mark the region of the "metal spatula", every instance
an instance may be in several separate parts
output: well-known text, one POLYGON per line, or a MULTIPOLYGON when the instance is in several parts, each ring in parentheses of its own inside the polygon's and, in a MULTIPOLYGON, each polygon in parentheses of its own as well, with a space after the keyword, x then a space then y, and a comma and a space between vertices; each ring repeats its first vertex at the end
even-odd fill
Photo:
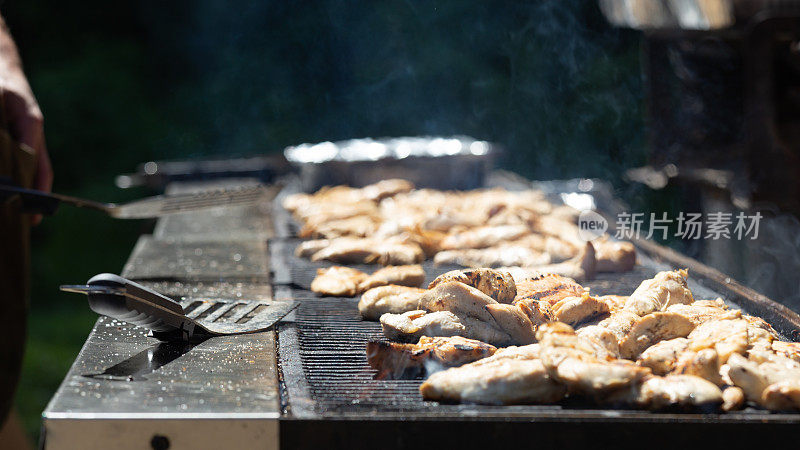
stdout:
POLYGON ((279 185, 264 186, 260 185, 173 195, 160 195, 122 204, 104 203, 59 194, 27 189, 15 185, 3 184, 0 180, 0 198, 12 195, 19 195, 22 200, 23 211, 29 213, 52 215, 62 202, 73 206, 97 210, 119 219, 135 219, 154 218, 169 214, 191 211, 213 207, 253 204, 260 201, 268 201, 275 197, 280 189, 279 185))
POLYGON ((87 294, 90 308, 100 314, 151 330, 153 336, 164 341, 176 341, 198 342, 214 336, 252 333, 266 330, 297 306, 297 302, 289 301, 276 301, 208 300, 188 299, 180 303, 143 286, 114 274, 99 274, 89 280, 86 285, 69 285, 61 286, 62 291, 87 294))

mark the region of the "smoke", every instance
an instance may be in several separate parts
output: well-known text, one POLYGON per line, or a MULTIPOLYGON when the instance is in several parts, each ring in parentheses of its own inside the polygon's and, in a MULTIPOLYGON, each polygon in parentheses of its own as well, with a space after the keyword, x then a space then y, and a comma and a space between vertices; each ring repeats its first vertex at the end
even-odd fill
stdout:
POLYGON ((640 81, 638 62, 638 34, 611 28, 603 19, 595 2, 533 1, 522 2, 312 1, 297 5, 283 2, 199 1, 169 6, 150 1, 142 6, 142 17, 166 84, 163 100, 173 112, 174 130, 160 144, 175 157, 196 154, 246 154, 278 151, 290 144, 357 137, 464 133, 503 144, 508 152, 503 164, 527 175, 545 179, 578 176, 602 176, 606 179, 643 160, 640 81))

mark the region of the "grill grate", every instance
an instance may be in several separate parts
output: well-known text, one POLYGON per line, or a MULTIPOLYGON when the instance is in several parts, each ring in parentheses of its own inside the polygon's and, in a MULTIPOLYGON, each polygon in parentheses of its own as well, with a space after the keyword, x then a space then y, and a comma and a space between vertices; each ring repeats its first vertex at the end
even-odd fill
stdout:
POLYGON ((383 338, 379 323, 361 321, 356 308, 357 299, 338 299, 307 300, 300 305, 296 320, 302 365, 312 398, 317 400, 321 412, 330 412, 345 408, 417 409, 426 405, 418 391, 421 380, 374 380, 375 371, 367 364, 365 349, 368 341, 383 338))

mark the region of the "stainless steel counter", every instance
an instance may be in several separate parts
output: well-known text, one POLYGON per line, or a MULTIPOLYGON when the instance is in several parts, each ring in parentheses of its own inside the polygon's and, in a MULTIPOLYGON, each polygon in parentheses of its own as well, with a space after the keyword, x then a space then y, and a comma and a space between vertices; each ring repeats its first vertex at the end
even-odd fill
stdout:
MULTIPOLYGON (((141 329, 102 316, 98 321, 65 379, 43 414, 43 444, 46 449, 137 448, 277 448, 280 410, 274 331, 246 335, 213 338, 194 346, 161 342, 149 336, 141 329)), ((165 217, 158 221, 155 235, 141 237, 123 271, 124 275, 173 297, 216 298, 247 300, 276 300, 269 283, 267 239, 273 234, 267 208, 251 206, 214 209, 165 217)), ((218 183, 171 186, 173 192, 217 187, 218 183)))

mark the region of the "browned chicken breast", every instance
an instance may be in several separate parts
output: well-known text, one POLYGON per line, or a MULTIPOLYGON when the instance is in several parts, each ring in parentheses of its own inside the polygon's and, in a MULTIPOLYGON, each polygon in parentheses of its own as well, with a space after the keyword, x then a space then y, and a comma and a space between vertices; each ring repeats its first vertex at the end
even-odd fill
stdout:
POLYGON ((629 361, 614 358, 602 345, 586 338, 576 335, 573 329, 567 325, 559 322, 543 324, 537 331, 540 347, 540 357, 545 367, 552 378, 568 387, 569 392, 578 393, 599 399, 616 390, 635 385, 641 379, 651 374, 650 370, 636 365, 629 361))
POLYGON ((526 225, 498 225, 496 226, 482 226, 452 233, 447 236, 441 241, 440 246, 442 250, 475 249, 491 247, 501 243, 517 239, 531 232, 526 225))
POLYGON ((686 279, 689 274, 686 270, 660 272, 652 279, 643 281, 640 285, 628 299, 624 308, 640 316, 659 311, 663 311, 672 304, 688 304, 694 301, 691 291, 687 287, 686 279))
POLYGON ((362 198, 373 201, 378 202, 386 198, 395 196, 395 195, 412 191, 415 186, 412 182, 404 179, 387 179, 364 187, 360 189, 362 198))
POLYGON ((642 366, 648 367, 657 375, 665 375, 673 371, 680 355, 685 351, 689 343, 688 339, 684 338, 673 338, 675 339, 663 340, 649 347, 638 356, 637 363, 642 366))
POLYGON ((618 241, 612 241, 605 239, 591 241, 595 249, 596 271, 600 273, 613 272, 626 272, 632 270, 636 263, 636 253, 634 245, 630 242, 618 241))
POLYGON ((533 267, 549 264, 551 259, 548 254, 535 251, 525 247, 509 245, 498 246, 478 249, 446 250, 436 253, 433 259, 436 265, 459 265, 467 267, 501 267, 510 266, 533 267))
POLYGON ((514 299, 516 295, 516 284, 509 273, 501 270, 482 268, 484 269, 472 269, 456 270, 448 272, 439 276, 430 283, 428 287, 432 289, 445 282, 456 281, 475 288, 501 303, 511 303, 514 299))
POLYGON ((341 266, 334 266, 329 268, 323 268, 317 269, 317 275, 310 285, 312 291, 326 296, 349 297, 357 295, 360 291, 359 284, 367 279, 368 275, 360 270, 341 266))
POLYGON ((371 367, 378 371, 376 378, 381 379, 394 379, 433 373, 448 367, 456 367, 493 355, 497 349, 493 346, 476 340, 468 339, 459 336, 447 337, 433 337, 421 336, 417 344, 404 344, 388 342, 367 342, 367 359, 371 367))
POLYGON ((690 304, 677 304, 667 307, 666 311, 682 315, 697 325, 710 320, 715 320, 736 319, 741 318, 741 311, 737 310, 731 310, 717 306, 705 306, 700 300, 690 304))
POLYGON ((726 384, 723 380, 720 374, 721 366, 717 352, 713 349, 707 348, 697 352, 687 351, 680 355, 673 371, 674 374, 691 375, 697 376, 713 383, 719 386, 723 386, 726 384))
POLYGON ((615 334, 619 340, 625 339, 630 333, 633 326, 640 318, 638 315, 626 310, 617 310, 608 317, 600 321, 597 325, 605 328, 615 334))
POLYGON ((591 243, 585 243, 576 257, 560 263, 541 265, 533 267, 505 267, 501 268, 510 272, 515 279, 535 278, 545 274, 554 274, 580 281, 593 279, 596 271, 595 268, 596 264, 594 248, 591 243))
POLYGON ((425 273, 421 265, 402 265, 400 266, 388 266, 380 269, 370 275, 359 284, 359 291, 364 292, 370 289, 381 286, 392 285, 415 287, 421 286, 425 278, 425 273))
POLYGON ((422 335, 441 337, 466 335, 466 327, 461 322, 458 316, 448 311, 441 311, 430 313, 423 310, 415 310, 400 314, 387 313, 380 316, 381 327, 387 339, 405 342, 417 342, 422 335))
POLYGON ((574 326, 588 322, 601 316, 607 315, 610 311, 609 305, 605 302, 597 298, 590 296, 589 293, 584 293, 580 296, 572 297, 566 297, 553 305, 553 311, 556 320, 574 326))
POLYGON ((655 312, 644 316, 638 319, 632 326, 630 331, 624 338, 620 340, 620 353, 624 358, 635 359, 650 346, 660 341, 672 339, 681 337, 685 337, 691 333, 694 328, 694 324, 690 320, 683 316, 678 314, 666 312, 655 312))
POLYGON ((710 320, 699 325, 688 335, 689 343, 688 350, 696 352, 706 348, 711 348, 717 351, 721 363, 724 364, 733 353, 743 354, 747 351, 749 342, 747 327, 747 322, 741 319, 734 320, 710 320))
POLYGON ((365 320, 378 320, 380 316, 387 313, 396 314, 400 314, 419 309, 419 299, 426 290, 407 286, 390 285, 373 288, 367 291, 361 297, 358 304, 358 311, 365 320))
POLYGON ((311 261, 321 261, 325 260, 343 264, 371 264, 375 263, 385 265, 409 265, 421 262, 424 258, 424 254, 421 248, 415 244, 392 242, 388 240, 379 242, 369 239, 352 239, 340 240, 336 239, 328 246, 318 251, 311 257, 311 261))
POLYGON ((653 410, 661 410, 666 408, 695 410, 696 409, 717 409, 723 402, 722 391, 714 384, 702 378, 691 375, 669 375, 664 377, 652 376, 646 378, 636 385, 634 389, 625 391, 613 398, 615 402, 627 403, 640 408, 645 408, 653 410))
POLYGON ((564 397, 567 388, 550 378, 541 361, 534 356, 538 353, 537 343, 518 348, 525 350, 520 351, 515 347, 498 350, 493 356, 468 364, 436 373, 420 386, 420 391, 426 400, 446 402, 458 402, 492 404, 515 404, 526 403, 543 404, 556 402, 564 397))
POLYGON ((585 292, 584 288, 573 280, 563 276, 552 274, 536 274, 530 278, 514 278, 517 292, 514 301, 518 301, 522 299, 530 299, 546 301, 552 305, 567 297, 579 297, 585 292))

